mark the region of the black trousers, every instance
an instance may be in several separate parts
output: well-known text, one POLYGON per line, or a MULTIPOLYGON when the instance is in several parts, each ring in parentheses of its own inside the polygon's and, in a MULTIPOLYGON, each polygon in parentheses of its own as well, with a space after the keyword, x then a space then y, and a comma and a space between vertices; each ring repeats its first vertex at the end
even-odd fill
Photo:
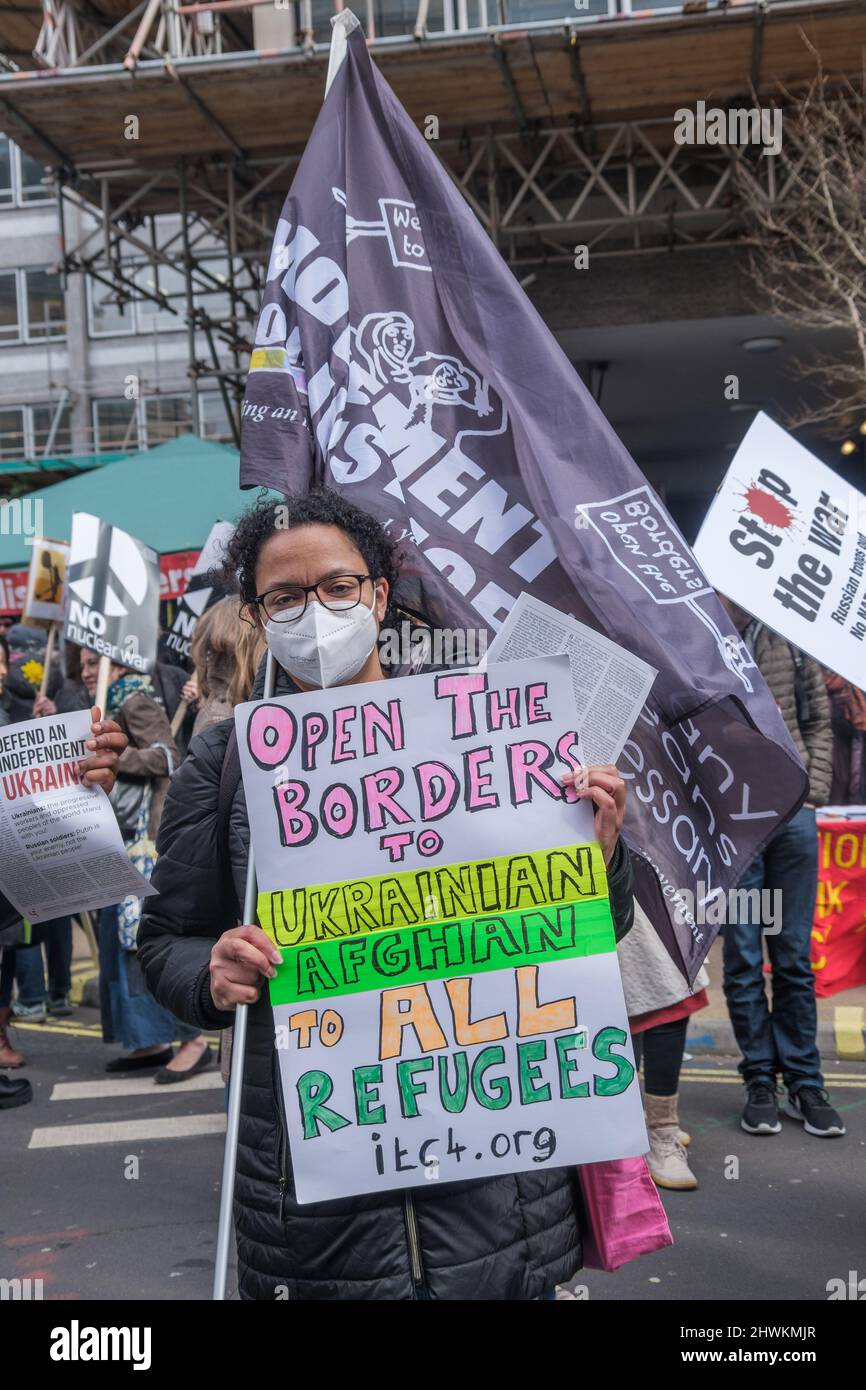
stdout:
POLYGON ((679 1089, 679 1077, 683 1059, 688 1025, 688 1016, 672 1022, 668 1022, 632 1035, 633 1048, 638 1068, 643 1058, 645 1093, 658 1096, 673 1096, 679 1089))

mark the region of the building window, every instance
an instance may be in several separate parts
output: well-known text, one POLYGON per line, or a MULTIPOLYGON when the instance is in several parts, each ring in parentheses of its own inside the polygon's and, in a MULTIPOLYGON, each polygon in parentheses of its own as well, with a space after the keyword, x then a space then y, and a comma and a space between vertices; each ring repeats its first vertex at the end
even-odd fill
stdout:
POLYGON ((27 341, 49 338, 62 338, 66 336, 65 303, 59 274, 46 270, 35 270, 27 269, 22 272, 23 276, 27 319, 27 341))
POLYGON ((55 196, 50 173, 36 160, 19 148, 17 152, 18 157, 17 184, 18 200, 22 203, 42 202, 52 200, 55 196))
POLYGON ((14 191, 12 177, 13 149, 6 136, 0 135, 0 206, 11 206, 14 202, 14 191))
POLYGON ((190 395, 161 395, 146 397, 138 401, 130 401, 121 397, 93 401, 94 442, 97 451, 115 451, 151 448, 191 432, 192 428, 190 395))
POLYGON ((136 402, 122 397, 117 398, 97 400, 93 402, 94 447, 97 452, 135 450, 139 449, 139 435, 136 402))
POLYGON ((134 308, 130 302, 121 306, 117 302, 116 290, 87 277, 87 288, 89 331, 91 337, 126 335, 134 334, 136 330, 134 308))
POLYGON ((199 403, 202 437, 213 440, 234 442, 234 437, 221 392, 208 392, 199 395, 199 403))
POLYGON ((17 285, 17 274, 13 271, 0 274, 0 343, 9 342, 17 342, 20 338, 17 285))
POLYGON ((55 194, 50 175, 42 165, 8 140, 7 136, 0 136, 0 208, 54 200, 55 194))
POLYGON ((33 405, 31 414, 32 424, 33 452, 36 457, 52 458, 67 455, 72 452, 71 414, 69 405, 64 405, 59 410, 56 403, 33 405))
POLYGON ((158 396, 145 399, 145 444, 149 448, 190 432, 192 427, 190 396, 158 396))
POLYGON ((26 459, 25 417, 23 408, 0 409, 0 458, 8 460, 26 459))
POLYGON ((137 323, 140 333, 171 331, 176 332, 185 328, 186 320, 186 301, 185 278, 181 272, 170 267, 147 264, 135 274, 135 283, 147 293, 160 299, 165 307, 161 307, 152 299, 139 301, 136 306, 137 323))
MULTIPOLYGON (((196 289, 194 299, 196 306, 204 311, 210 319, 219 322, 231 316, 231 297, 229 291, 229 263, 226 258, 203 260, 203 266, 207 271, 223 288, 196 289)), ((199 276, 199 284, 203 277, 199 276)))

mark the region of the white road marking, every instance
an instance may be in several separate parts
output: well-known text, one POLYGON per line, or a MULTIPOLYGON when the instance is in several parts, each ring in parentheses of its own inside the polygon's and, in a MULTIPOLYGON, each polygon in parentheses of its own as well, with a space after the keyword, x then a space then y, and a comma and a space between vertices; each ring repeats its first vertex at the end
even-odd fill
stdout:
POLYGON ((91 1081, 60 1083, 55 1084, 49 1098, 53 1101, 67 1101, 144 1095, 161 1098, 182 1093, 222 1089, 223 1082, 219 1071, 214 1070, 196 1074, 185 1081, 174 1085, 156 1085, 153 1075, 91 1081))
POLYGON ((45 1127, 34 1129, 28 1146, 30 1150, 38 1149, 68 1147, 120 1142, 135 1143, 143 1141, 185 1138, 201 1135, 224 1133, 226 1126, 226 1117, 224 1113, 176 1117, 156 1117, 138 1120, 45 1127))

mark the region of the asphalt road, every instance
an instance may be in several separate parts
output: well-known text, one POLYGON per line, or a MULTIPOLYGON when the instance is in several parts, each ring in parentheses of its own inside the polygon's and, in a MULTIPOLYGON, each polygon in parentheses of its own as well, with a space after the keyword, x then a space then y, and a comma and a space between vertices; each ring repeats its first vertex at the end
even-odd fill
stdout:
MULTIPOLYGON (((156 1087, 150 1079, 106 1079, 103 1062, 117 1051, 101 1045, 95 1012, 81 1008, 71 1021, 16 1030, 36 1096, 32 1104, 0 1113, 0 1278, 42 1278, 46 1299, 205 1299, 210 1297, 222 1158, 223 1092, 216 1069, 179 1087, 156 1087)), ((866 1276, 866 1066, 860 1063, 830 1063, 827 1079, 850 1132, 845 1138, 823 1141, 806 1136, 798 1124, 786 1120, 780 1136, 755 1139, 738 1128, 740 1088, 733 1060, 692 1058, 685 1063, 681 1120, 693 1135, 692 1162, 701 1184, 698 1192, 663 1194, 676 1245, 609 1274, 585 1271, 576 1280, 581 1296, 596 1299, 826 1300, 828 1279, 866 1276)))

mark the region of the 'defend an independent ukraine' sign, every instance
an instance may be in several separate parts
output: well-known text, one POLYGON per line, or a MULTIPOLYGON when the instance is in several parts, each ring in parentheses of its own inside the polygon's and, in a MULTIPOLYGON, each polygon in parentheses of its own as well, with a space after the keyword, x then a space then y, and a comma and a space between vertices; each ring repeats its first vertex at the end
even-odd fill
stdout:
POLYGON ((559 779, 581 760, 567 656, 556 656, 477 671, 434 673, 241 705, 235 715, 259 886, 259 920, 282 951, 283 963, 270 987, 297 1200, 303 1203, 380 1190, 581 1163, 643 1153, 647 1144, 616 954, 603 855, 593 837, 592 811, 559 779))

